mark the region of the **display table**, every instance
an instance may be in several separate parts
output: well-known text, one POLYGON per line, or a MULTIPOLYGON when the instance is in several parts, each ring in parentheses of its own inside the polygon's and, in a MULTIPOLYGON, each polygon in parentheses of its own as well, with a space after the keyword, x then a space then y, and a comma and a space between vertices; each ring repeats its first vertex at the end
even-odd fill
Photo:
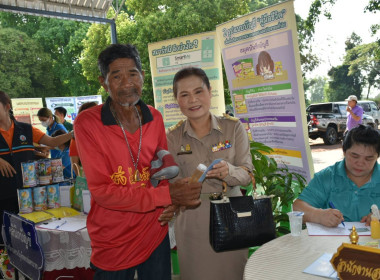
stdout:
MULTIPOLYGON (((266 280, 280 279, 284 280, 289 279, 301 279, 306 280, 311 279, 320 280, 322 277, 303 273, 303 270, 315 261, 324 253, 335 253, 338 247, 343 243, 350 243, 349 236, 309 236, 307 230, 303 230, 301 236, 295 238, 289 234, 283 236, 275 239, 263 245, 254 253, 250 257, 246 265, 244 275, 244 280, 251 280, 255 279, 266 280)), ((359 242, 367 242, 373 240, 370 236, 360 236, 359 242)))
MULTIPOLYGON (((36 227, 39 242, 43 250, 45 259, 44 279, 56 279, 56 276, 75 276, 75 279, 93 279, 93 272, 90 266, 91 247, 90 240, 87 230, 87 228, 74 232, 70 232, 44 229, 36 227)), ((87 215, 80 215, 81 218, 86 219, 87 215)))

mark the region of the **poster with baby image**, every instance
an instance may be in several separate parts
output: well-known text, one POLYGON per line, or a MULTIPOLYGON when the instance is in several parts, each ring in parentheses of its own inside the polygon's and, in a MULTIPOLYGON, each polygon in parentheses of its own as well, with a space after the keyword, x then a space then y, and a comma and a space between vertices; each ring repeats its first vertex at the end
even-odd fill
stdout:
POLYGON ((265 144, 273 149, 273 153, 269 155, 280 165, 285 165, 292 171, 302 175, 309 181, 314 171, 308 139, 305 104, 296 25, 293 1, 286 1, 246 15, 216 26, 216 36, 222 51, 222 55, 234 110, 235 116, 239 118, 246 128, 251 140, 265 144))

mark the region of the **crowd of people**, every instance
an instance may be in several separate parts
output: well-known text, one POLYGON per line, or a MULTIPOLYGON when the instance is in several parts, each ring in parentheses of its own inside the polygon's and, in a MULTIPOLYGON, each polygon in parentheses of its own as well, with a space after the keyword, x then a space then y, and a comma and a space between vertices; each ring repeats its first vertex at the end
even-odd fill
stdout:
MULTIPOLYGON (((19 122, 16 120, 13 114, 11 100, 7 93, 0 91, 0 184, 1 188, 0 205, 0 228, 3 220, 3 211, 6 210, 12 212, 19 213, 17 190, 23 186, 23 180, 22 176, 21 163, 35 159, 35 147, 33 143, 45 145, 49 147, 57 147, 69 141, 73 138, 74 133, 66 133, 52 138, 50 133, 46 133, 27 123, 19 122)), ((41 118, 44 122, 45 127, 54 126, 53 117, 45 107, 41 112, 41 118)), ((2 235, 0 235, 0 244, 3 244, 2 235)))
MULTIPOLYGON (((145 76, 138 51, 134 45, 112 44, 102 51, 98 57, 99 81, 109 96, 104 104, 98 105, 94 102, 85 103, 80 107, 74 126, 65 120, 67 112, 64 107, 55 107, 54 114, 47 108, 41 108, 37 114, 42 125, 47 128, 45 133, 29 124, 18 122, 13 115, 11 101, 5 92, 0 91, 0 183, 1 187, 0 208, 0 223, 3 210, 18 212, 17 189, 22 186, 21 162, 34 159, 34 143, 46 145, 50 150, 50 158, 62 158, 65 178, 78 175, 78 169, 72 169, 73 165, 82 166, 91 192, 91 210, 88 215, 87 226, 92 248, 91 266, 95 273, 94 279, 134 279, 137 272, 139 279, 171 279, 170 243, 168 233, 168 223, 175 219, 175 235, 182 279, 241 279, 248 256, 248 249, 216 253, 209 243, 209 193, 221 192, 223 182, 228 183, 228 196, 242 196, 240 186, 248 184, 251 179, 246 170, 253 170, 248 136, 241 122, 230 113, 220 117, 210 112, 212 94, 209 80, 202 68, 186 67, 176 73, 173 80, 173 94, 185 119, 166 131, 161 113, 153 107, 144 103, 141 99, 145 76), (173 178, 166 178, 153 185, 150 179, 152 163, 157 151, 168 150, 179 168, 179 174, 173 178), (203 183, 190 181, 192 174, 199 163, 210 165, 215 158, 223 158, 208 173, 203 183), (219 143, 228 144, 228 148, 215 151, 210 148, 219 143)), ((344 221, 371 222, 369 210, 372 204, 380 205, 380 168, 377 160, 380 154, 380 135, 375 129, 361 125, 362 111, 356 107, 357 96, 349 96, 347 130, 343 143, 343 160, 317 173, 294 203, 293 210, 304 211, 303 222, 313 222, 333 227, 344 221), (336 209, 329 207, 333 203, 336 209)))

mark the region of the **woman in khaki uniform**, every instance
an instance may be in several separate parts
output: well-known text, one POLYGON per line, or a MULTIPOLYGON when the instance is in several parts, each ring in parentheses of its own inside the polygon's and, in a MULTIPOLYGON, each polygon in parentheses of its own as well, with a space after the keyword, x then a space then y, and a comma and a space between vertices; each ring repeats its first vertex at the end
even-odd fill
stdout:
POLYGON ((211 280, 215 279, 224 280, 241 280, 248 255, 248 249, 218 253, 214 252, 209 242, 209 226, 210 204, 208 194, 215 192, 221 192, 223 179, 228 185, 228 196, 242 196, 239 185, 248 185, 250 181, 249 173, 238 166, 244 166, 251 170, 253 168, 247 133, 238 119, 229 116, 217 117, 209 112, 212 94, 209 81, 204 71, 198 68, 184 68, 175 75, 173 83, 173 92, 182 112, 187 118, 170 129, 167 135, 169 151, 174 157, 180 168, 179 178, 190 177, 199 163, 210 165, 214 159, 224 159, 208 172, 206 179, 202 184, 201 205, 195 209, 187 209, 178 216, 175 223, 175 233, 178 251, 181 280, 211 280))

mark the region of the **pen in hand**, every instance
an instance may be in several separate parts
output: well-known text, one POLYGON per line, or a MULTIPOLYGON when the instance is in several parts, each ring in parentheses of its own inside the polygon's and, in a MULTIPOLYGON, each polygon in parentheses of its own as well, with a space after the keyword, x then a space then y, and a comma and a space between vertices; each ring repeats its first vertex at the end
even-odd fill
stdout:
POLYGON ((67 223, 67 221, 64 221, 62 224, 58 225, 57 225, 55 229, 58 229, 67 223))
MULTIPOLYGON (((329 205, 332 209, 336 209, 336 208, 332 202, 330 200, 329 205)), ((343 221, 341 223, 345 228, 345 225, 343 221)))

